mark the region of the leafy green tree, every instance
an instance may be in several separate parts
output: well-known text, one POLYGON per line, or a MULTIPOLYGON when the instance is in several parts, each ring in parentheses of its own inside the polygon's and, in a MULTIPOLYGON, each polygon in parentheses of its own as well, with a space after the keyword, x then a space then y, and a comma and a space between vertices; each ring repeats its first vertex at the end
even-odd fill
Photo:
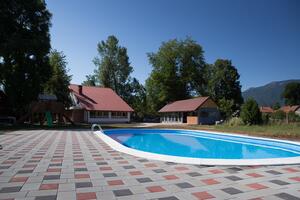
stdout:
POLYGON ((44 0, 1 0, 0 3, 0 82, 3 86, 6 94, 7 94, 14 113, 18 116, 22 115, 26 110, 29 104, 32 100, 36 99, 38 94, 43 90, 43 84, 50 78, 51 68, 49 64, 48 55, 50 48, 50 38, 49 31, 51 14, 47 9, 44 0))
POLYGON ((157 53, 149 53, 148 55, 149 61, 153 68, 149 78, 146 81, 147 100, 150 110, 154 113, 168 102, 188 98, 194 95, 202 94, 205 83, 204 80, 203 73, 205 66, 202 47, 190 38, 183 40, 174 39, 163 43, 162 44, 157 53))
POLYGON ((229 119, 232 116, 234 104, 234 102, 231 98, 231 100, 227 100, 224 98, 218 100, 218 108, 219 106, 221 117, 222 115, 225 119, 229 119))
POLYGON ((146 99, 146 92, 145 88, 141 83, 140 85, 139 81, 135 78, 134 77, 131 83, 131 95, 128 103, 132 106, 135 112, 135 120, 141 121, 147 114, 147 110, 146 108, 147 104, 146 99))
POLYGON ((82 84, 82 85, 87 86, 96 86, 98 82, 97 77, 96 75, 88 75, 87 74, 86 79, 82 84))
POLYGON ((240 107, 243 102, 243 98, 242 98, 240 81, 239 80, 240 76, 236 68, 232 64, 230 60, 219 59, 212 65, 210 65, 208 76, 206 76, 208 84, 208 94, 216 101, 219 106, 219 108, 224 117, 228 117, 232 115, 235 111, 240 109, 240 107))
POLYGON ((127 54, 127 49, 124 47, 120 47, 118 39, 114 36, 109 36, 106 41, 101 41, 98 45, 97 51, 98 49, 99 56, 94 59, 94 63, 98 69, 97 70, 97 77, 99 80, 101 86, 111 88, 126 101, 130 98, 130 85, 131 79, 130 74, 132 73, 133 69, 129 62, 129 58, 127 54))
POLYGON ((56 95, 59 102, 62 102, 65 106, 69 106, 71 102, 70 100, 69 91, 69 87, 71 79, 71 76, 67 74, 68 72, 66 65, 67 66, 66 56, 61 52, 56 51, 58 50, 54 50, 50 52, 50 57, 49 62, 52 69, 52 75, 46 84, 45 88, 45 92, 56 95))
POLYGON ((285 104, 288 105, 299 105, 300 103, 300 83, 295 82, 291 82, 286 85, 284 90, 282 94, 282 96, 285 100, 285 104))
POLYGON ((281 108, 279 107, 281 107, 279 102, 277 102, 272 106, 273 110, 277 110, 281 108))
POLYGON ((241 117, 244 123, 248 125, 259 124, 262 122, 262 115, 260 111, 257 103, 254 99, 250 98, 242 105, 241 112, 241 117))

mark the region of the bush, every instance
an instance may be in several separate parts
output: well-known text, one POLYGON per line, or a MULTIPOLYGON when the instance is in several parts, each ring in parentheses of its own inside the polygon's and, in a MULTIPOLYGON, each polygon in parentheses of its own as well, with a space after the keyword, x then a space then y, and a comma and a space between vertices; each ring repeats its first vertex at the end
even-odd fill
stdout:
POLYGON ((244 123, 248 125, 259 124, 260 124, 262 120, 262 116, 257 103, 254 99, 248 99, 242 106, 241 113, 241 117, 244 123))
POLYGON ((268 124, 270 120, 270 114, 262 113, 262 123, 264 124, 268 124))
POLYGON ((275 112, 271 114, 271 118, 274 120, 284 120, 286 117, 285 111, 284 113, 282 110, 279 110, 275 111, 275 112))
POLYGON ((243 120, 241 118, 237 117, 234 117, 232 118, 226 123, 230 126, 239 126, 244 125, 243 120))

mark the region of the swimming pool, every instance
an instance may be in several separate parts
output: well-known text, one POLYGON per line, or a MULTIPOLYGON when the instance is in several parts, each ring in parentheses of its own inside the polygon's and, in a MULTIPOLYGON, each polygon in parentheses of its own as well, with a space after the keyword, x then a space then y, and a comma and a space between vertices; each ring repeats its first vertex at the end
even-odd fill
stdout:
POLYGON ((300 163, 300 145, 299 143, 270 139, 241 136, 232 134, 217 133, 208 131, 180 130, 152 129, 114 129, 110 130, 105 130, 104 134, 100 132, 95 133, 109 145, 116 150, 136 156, 166 161, 175 162, 195 164, 222 165, 252 165, 275 164, 289 164, 300 163))

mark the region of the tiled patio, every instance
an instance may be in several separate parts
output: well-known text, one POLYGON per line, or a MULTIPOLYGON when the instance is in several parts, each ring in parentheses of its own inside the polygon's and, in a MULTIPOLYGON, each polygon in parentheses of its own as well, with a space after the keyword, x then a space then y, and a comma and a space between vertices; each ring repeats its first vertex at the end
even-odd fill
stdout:
POLYGON ((241 167, 201 166, 170 163, 143 159, 120 153, 113 150, 97 137, 87 131, 16 131, 0 136, 0 143, 4 148, 0 153, 0 199, 35 199, 40 200, 61 199, 65 200, 74 199, 82 200, 87 199, 158 199, 162 200, 189 199, 289 199, 300 199, 300 165, 256 167, 241 167))

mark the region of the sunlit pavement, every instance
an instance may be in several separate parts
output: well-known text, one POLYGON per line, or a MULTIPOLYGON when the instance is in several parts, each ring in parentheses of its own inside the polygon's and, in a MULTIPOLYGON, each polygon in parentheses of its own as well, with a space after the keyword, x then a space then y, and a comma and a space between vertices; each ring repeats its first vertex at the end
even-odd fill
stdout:
POLYGON ((188 165, 149 160, 135 157, 114 151, 102 141, 88 131, 58 131, 39 130, 35 131, 15 131, 0 136, 0 144, 4 147, 0 152, 0 199, 36 199, 40 200, 61 199, 67 200, 72 199, 82 200, 87 199, 156 199, 165 200, 190 199, 300 199, 300 165, 251 167, 236 167, 188 165))

